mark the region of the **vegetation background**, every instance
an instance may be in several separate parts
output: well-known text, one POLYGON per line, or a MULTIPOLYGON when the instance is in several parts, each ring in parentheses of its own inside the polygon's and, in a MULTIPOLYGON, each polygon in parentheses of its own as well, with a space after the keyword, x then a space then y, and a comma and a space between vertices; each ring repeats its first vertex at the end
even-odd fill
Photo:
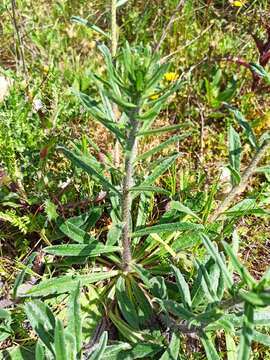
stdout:
MULTIPOLYGON (((113 135, 93 119, 74 95, 74 91, 91 94, 94 90, 91 72, 104 76, 107 67, 97 46, 104 42, 110 47, 110 41, 101 33, 71 21, 71 16, 81 16, 107 33, 111 26, 111 14, 110 1, 61 0, 57 1, 2 0, 0 7, 0 77, 9 83, 8 90, 0 100, 0 270, 1 276, 0 309, 11 309, 13 314, 8 337, 2 337, 2 349, 12 349, 19 345, 25 347, 34 343, 36 336, 27 321, 22 305, 10 296, 15 283, 33 251, 38 253, 32 269, 27 269, 28 277, 40 280, 44 271, 50 277, 59 273, 74 274, 78 269, 86 275, 96 263, 84 263, 81 267, 61 260, 58 267, 51 255, 44 256, 42 249, 53 244, 68 242, 67 236, 59 233, 59 222, 85 213, 95 207, 101 206, 105 210, 89 234, 104 240, 112 224, 103 187, 88 174, 71 164, 57 148, 58 144, 70 148, 71 140, 84 152, 96 157, 100 161, 114 152, 113 135)), ((235 122, 235 113, 223 105, 225 101, 242 113, 258 139, 270 129, 269 85, 257 77, 250 63, 260 63, 267 70, 268 59, 264 64, 263 57, 270 48, 270 9, 268 0, 239 1, 213 0, 188 0, 181 2, 174 0, 137 1, 129 0, 117 9, 117 33, 119 50, 128 42, 132 45, 155 48, 164 37, 159 49, 162 61, 171 61, 170 73, 178 77, 185 76, 184 85, 169 100, 160 113, 155 123, 155 128, 177 125, 173 132, 158 136, 154 133, 141 141, 139 150, 142 154, 183 130, 192 134, 161 151, 165 158, 172 149, 180 154, 177 160, 154 184, 166 191, 150 196, 147 214, 147 226, 155 225, 166 212, 170 200, 179 201, 207 221, 212 210, 226 197, 232 186, 228 168, 228 132, 231 125, 246 139, 240 125, 235 122)), ((240 239, 238 257, 255 279, 259 279, 268 268, 270 257, 269 203, 270 199, 269 172, 268 168, 249 179, 248 186, 235 202, 246 201, 242 207, 232 210, 231 217, 220 233, 222 241, 227 235, 227 227, 236 228, 240 239)), ((92 337, 103 315, 100 294, 104 283, 101 281, 84 292, 84 301, 90 315, 85 331, 92 337)), ((187 282, 191 284, 196 272, 190 258, 204 259, 204 251, 196 242, 191 246, 173 245, 172 250, 180 253, 179 267, 184 271, 187 282)), ((195 340, 180 343, 183 355, 195 359, 211 358, 195 340)), ((66 297, 60 296, 48 303, 61 320, 65 318, 66 297)), ((252 359, 270 359, 270 354, 267 345, 253 343, 252 359)), ((241 171, 247 167, 253 157, 252 148, 243 139, 241 171)), ((222 359, 228 357, 224 338, 219 332, 215 340, 216 348, 222 359)), ((123 340, 123 335, 119 336, 112 322, 106 328, 112 340, 123 340)), ((150 160, 140 163, 140 173, 148 171, 151 166, 150 160)), ((167 265, 167 255, 160 253, 157 261, 167 265)), ((167 84, 173 83, 174 79, 167 75, 162 81, 167 84)), ((101 262, 106 270, 111 269, 107 259, 101 262)), ((262 165, 268 165, 270 155, 266 153, 262 165)))

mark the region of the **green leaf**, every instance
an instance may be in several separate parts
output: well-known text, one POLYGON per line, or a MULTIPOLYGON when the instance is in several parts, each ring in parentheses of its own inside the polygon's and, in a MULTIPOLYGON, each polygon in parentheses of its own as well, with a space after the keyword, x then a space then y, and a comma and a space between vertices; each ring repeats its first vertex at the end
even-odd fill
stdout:
POLYGON ((43 346, 41 342, 39 341, 37 341, 35 348, 35 359, 38 360, 46 360, 44 347, 43 346))
POLYGON ((177 125, 175 125, 163 127, 155 129, 152 129, 144 131, 140 131, 137 135, 138 136, 149 136, 163 134, 163 133, 177 130, 183 127, 182 123, 177 125))
POLYGON ((191 216, 195 218, 200 221, 201 221, 199 217, 189 208, 182 204, 181 202, 177 201, 171 201, 170 204, 170 209, 173 209, 186 214, 191 216))
POLYGON ((35 253, 34 251, 29 257, 26 262, 25 267, 16 277, 14 284, 13 295, 13 299, 16 299, 17 295, 17 292, 19 287, 23 282, 28 269, 37 255, 36 251, 35 253))
POLYGON ((82 18, 78 16, 72 16, 71 19, 73 21, 80 24, 84 25, 98 33, 104 36, 109 39, 111 39, 111 37, 100 28, 94 24, 85 19, 82 18))
POLYGON ((85 275, 77 276, 68 275, 60 277, 41 281, 40 283, 34 286, 27 292, 25 296, 37 296, 35 297, 46 296, 52 294, 58 294, 70 292, 74 290, 79 280, 82 286, 84 286, 92 283, 96 283, 103 280, 108 279, 115 276, 119 273, 116 269, 115 271, 99 272, 93 273, 89 275, 85 275))
POLYGON ((106 330, 101 336, 99 341, 97 349, 94 351, 88 359, 89 360, 103 360, 103 355, 105 351, 108 339, 108 334, 106 330))
POLYGON ((133 278, 131 278, 131 282, 132 292, 137 303, 139 308, 138 307, 139 320, 140 324, 144 326, 146 322, 150 320, 153 315, 153 310, 150 302, 146 296, 145 296, 144 292, 141 288, 133 278))
POLYGON ((220 358, 215 348, 215 346, 212 341, 208 334, 207 334, 203 332, 200 337, 205 350, 206 354, 208 360, 220 360, 220 358))
POLYGON ((201 233, 200 236, 202 241, 208 252, 217 263, 220 268, 220 271, 223 273, 224 279, 229 289, 231 289, 232 288, 234 283, 231 275, 226 265, 223 260, 218 251, 211 241, 205 234, 201 233))
POLYGON ((176 302, 177 301, 169 300, 159 300, 158 298, 158 301, 163 309, 169 312, 178 317, 180 318, 178 319, 190 321, 195 318, 194 314, 190 311, 186 309, 183 305, 176 302))
POLYGON ((59 215, 58 216, 57 210, 57 206, 51 201, 47 199, 45 202, 45 207, 44 209, 49 221, 53 221, 57 219, 59 215))
POLYGON ((234 268, 240 276, 241 278, 244 282, 249 288, 252 288, 257 285, 257 282, 256 281, 251 275, 248 271, 246 267, 242 265, 237 256, 234 252, 233 250, 226 242, 222 241, 222 243, 227 254, 230 257, 232 264, 234 268))
POLYGON ((123 223, 121 222, 116 222, 118 223, 113 223, 111 227, 108 232, 107 237, 106 246, 111 246, 115 244, 120 242, 121 236, 122 235, 123 223))
POLYGON ((134 304, 131 300, 127 294, 127 291, 124 278, 120 277, 118 278, 116 285, 116 294, 118 305, 123 316, 130 326, 131 325, 134 329, 139 330, 139 320, 137 312, 134 304))
POLYGON ((141 192, 149 192, 160 193, 165 194, 169 196, 171 193, 168 191, 162 188, 153 186, 135 186, 129 189, 130 192, 140 193, 141 192))
POLYGON ((270 165, 265 165, 267 166, 264 166, 256 168, 256 172, 260 173, 264 173, 269 174, 270 172, 270 165))
MULTIPOLYGON (((230 126, 229 129, 229 156, 230 164, 232 168, 236 173, 240 174, 241 150, 242 152, 240 137, 238 133, 236 132, 232 126, 230 126)), ((236 182, 235 176, 232 176, 232 184, 233 186, 237 185, 240 181, 236 182)))
POLYGON ((168 349, 164 352, 160 359, 161 360, 178 360, 179 353, 180 349, 180 338, 178 334, 174 333, 173 332, 172 336, 168 349))
POLYGON ((245 303, 244 317, 242 330, 241 332, 240 341, 237 360, 249 360, 250 355, 254 323, 254 310, 253 306, 248 303, 245 303))
POLYGON ((178 222, 176 223, 172 223, 156 225, 155 226, 149 227, 135 231, 132 235, 133 239, 135 237, 140 237, 146 235, 153 234, 158 233, 156 234, 163 233, 171 233, 175 231, 191 231, 189 230, 195 231, 199 231, 203 230, 204 227, 201 225, 188 222, 178 222))
POLYGON ((94 244, 92 241, 92 243, 88 245, 80 244, 72 244, 56 245, 45 247, 43 250, 47 253, 57 256, 79 256, 94 257, 99 255, 102 254, 120 251, 120 247, 116 246, 108 246, 103 244, 96 241, 94 244))
POLYGON ((257 293, 255 292, 250 291, 248 292, 242 292, 239 294, 243 300, 255 306, 266 306, 270 305, 270 291, 262 291, 257 293))
POLYGON ((165 141, 151 149, 140 155, 135 159, 136 162, 144 160, 161 151, 166 148, 170 145, 178 141, 180 141, 190 136, 190 133, 186 133, 188 134, 178 135, 174 136, 165 141))
POLYGON ((61 225, 59 228, 65 235, 74 241, 75 241, 78 243, 85 244, 89 244, 97 241, 96 239, 83 230, 78 227, 79 226, 74 225, 71 221, 67 220, 65 223, 61 224, 61 225))
POLYGON ((254 63, 250 63, 250 66, 253 71, 258 75, 264 79, 267 83, 270 83, 270 74, 266 71, 262 65, 254 63))
POLYGON ((86 160, 87 160, 85 156, 78 156, 73 152, 63 147, 58 147, 58 149, 62 151, 68 159, 74 163, 74 165, 78 166, 84 170, 89 174, 97 178, 103 186, 107 189, 111 190, 116 194, 121 197, 121 193, 104 177, 99 173, 92 167, 88 165, 86 160))
POLYGON ((258 145, 257 140, 253 131, 250 125, 243 115, 240 111, 234 108, 227 104, 226 105, 226 106, 234 115, 239 124, 243 129, 244 130, 247 137, 247 138, 252 146, 256 149, 258 149, 258 145))
POLYGON ((191 309, 192 305, 191 296, 189 289, 189 287, 184 277, 181 273, 179 269, 174 266, 172 266, 172 268, 176 278, 176 283, 181 295, 181 299, 183 303, 183 304, 187 309, 191 309))
POLYGON ((63 323, 58 319, 56 319, 56 323, 54 335, 54 340, 55 358, 58 360, 67 360, 68 358, 67 354, 67 350, 65 342, 65 338, 64 331, 63 323))
POLYGON ((118 316, 112 313, 114 312, 110 311, 109 316, 114 325, 115 325, 122 335, 131 342, 134 343, 145 340, 144 339, 144 337, 142 333, 134 329, 125 322, 118 316))
POLYGON ((39 300, 35 300, 27 303, 24 308, 28 319, 33 329, 50 352, 54 354, 53 344, 54 340, 54 331, 56 322, 54 316, 49 307, 39 300))
POLYGON ((109 119, 108 120, 108 115, 106 115, 106 109, 102 109, 98 106, 97 102, 90 97, 90 96, 80 92, 73 91, 75 95, 79 98, 82 103, 88 110, 95 119, 99 122, 113 134, 114 134, 121 144, 122 144, 122 140, 124 140, 124 136, 117 124, 109 119))
POLYGON ((261 333, 257 331, 253 331, 253 336, 252 334, 253 341, 255 341, 256 342, 264 345, 270 347, 270 336, 266 334, 261 333))
POLYGON ((162 161, 159 165, 155 167, 151 174, 138 186, 142 187, 147 186, 151 186, 162 174, 170 168, 170 167, 176 160, 179 156, 179 154, 175 154, 175 155, 169 157, 162 161))
POLYGON ((80 354, 82 346, 82 320, 81 316, 80 295, 80 291, 81 289, 79 281, 75 289, 71 292, 69 297, 68 316, 68 323, 67 330, 72 334, 75 339, 76 353, 80 354))
POLYGON ((153 277, 150 281, 148 285, 148 287, 153 295, 158 298, 164 300, 168 299, 167 287, 166 286, 164 278, 165 277, 159 276, 155 277, 153 277))
POLYGON ((7 320, 7 319, 11 319, 11 315, 10 312, 4 309, 0 308, 0 319, 7 320))
POLYGON ((132 348, 132 347, 129 343, 125 342, 118 342, 117 344, 109 345, 107 345, 103 355, 103 360, 118 360, 122 359, 124 360, 124 358, 120 356, 127 355, 132 348))
POLYGON ((226 349, 228 360, 236 360, 237 358, 237 348, 233 337, 231 333, 225 332, 226 345, 226 349))

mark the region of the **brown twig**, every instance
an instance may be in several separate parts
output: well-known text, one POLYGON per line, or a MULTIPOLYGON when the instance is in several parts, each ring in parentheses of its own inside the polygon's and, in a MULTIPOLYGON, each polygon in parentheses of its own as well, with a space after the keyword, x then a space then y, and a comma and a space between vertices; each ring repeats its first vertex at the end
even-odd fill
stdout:
POLYGON ((11 1, 12 11, 12 19, 18 42, 19 56, 22 63, 23 73, 24 71, 25 76, 27 76, 27 70, 24 53, 24 49, 22 39, 20 32, 19 26, 17 22, 16 15, 16 1, 14 0, 11 1))
POLYGON ((167 25, 164 29, 160 39, 157 45, 156 46, 154 51, 157 52, 161 49, 160 48, 167 36, 170 31, 173 24, 176 19, 178 11, 179 11, 184 4, 185 2, 185 0, 180 0, 178 4, 175 9, 175 10, 169 21, 167 25))
POLYGON ((216 221, 220 215, 224 213, 230 206, 234 199, 245 190, 247 185, 250 178, 256 171, 257 166, 262 159, 265 155, 266 152, 270 146, 270 142, 269 141, 265 141, 263 145, 259 148, 251 161, 249 165, 245 170, 241 178, 240 182, 237 186, 233 187, 226 197, 214 212, 208 219, 210 223, 216 221))

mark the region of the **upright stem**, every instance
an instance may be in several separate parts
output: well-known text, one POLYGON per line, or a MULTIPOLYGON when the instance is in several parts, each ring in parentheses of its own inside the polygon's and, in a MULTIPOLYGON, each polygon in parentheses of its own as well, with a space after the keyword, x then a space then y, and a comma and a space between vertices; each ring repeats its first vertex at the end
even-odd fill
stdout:
POLYGON ((111 47, 112 57, 115 57, 117 50, 117 22, 116 18, 117 10, 117 0, 112 0, 111 3, 111 47))
POLYGON ((14 0, 11 1, 12 11, 12 19, 14 26, 16 34, 18 41, 18 48, 20 59, 25 76, 27 76, 27 71, 24 54, 24 49, 21 35, 18 23, 17 24, 16 13, 16 1, 14 0))
MULTIPOLYGON (((117 51, 118 42, 117 37, 117 0, 111 0, 111 49, 112 57, 115 58, 117 51)), ((114 165, 119 168, 120 162, 120 145, 118 141, 116 139, 114 150, 114 165)), ((116 104, 113 104, 113 111, 117 121, 118 119, 118 109, 116 104)))
POLYGON ((138 112, 136 109, 130 117, 130 124, 131 128, 128 136, 126 149, 125 156, 125 175, 123 181, 123 187, 122 210, 122 216, 123 226, 122 235, 123 257, 123 270, 127 272, 131 271, 131 266, 130 268, 132 258, 131 251, 131 240, 130 236, 131 224, 131 213, 132 199, 130 189, 133 185, 133 179, 134 161, 136 157, 137 153, 137 139, 136 134, 138 129, 139 123, 137 119, 136 119, 138 112))

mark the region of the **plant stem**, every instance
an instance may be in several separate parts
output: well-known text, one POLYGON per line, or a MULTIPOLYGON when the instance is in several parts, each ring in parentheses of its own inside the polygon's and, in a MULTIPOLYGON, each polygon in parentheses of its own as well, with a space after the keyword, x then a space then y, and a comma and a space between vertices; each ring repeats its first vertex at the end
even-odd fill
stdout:
POLYGON ((130 116, 130 129, 127 141, 126 149, 125 154, 125 175, 123 181, 122 215, 123 226, 122 235, 123 257, 122 267, 124 271, 128 272, 132 271, 130 266, 132 258, 131 251, 131 240, 130 236, 131 224, 131 213, 132 199, 130 189, 133 185, 133 181, 134 161, 136 157, 137 153, 137 139, 136 135, 138 130, 139 123, 136 118, 138 113, 138 109, 135 109, 133 113, 130 116))
MULTIPOLYGON (((111 49, 112 57, 115 58, 117 51, 118 42, 117 37, 117 0, 111 0, 111 49)), ((120 163, 120 145, 118 141, 116 139, 114 150, 114 163, 115 167, 119 167, 120 163)), ((118 120, 118 108, 116 104, 113 104, 113 111, 115 115, 116 120, 118 120)))
POLYGON ((219 216, 227 210, 237 195, 241 194, 245 189, 248 183, 249 178, 253 175, 256 170, 257 166, 264 156, 267 150, 270 146, 270 142, 269 141, 265 141, 263 145, 258 149, 255 155, 251 161, 249 165, 245 170, 238 185, 232 188, 232 189, 226 197, 219 206, 210 217, 209 220, 210 223, 216 221, 219 216))
POLYGON ((17 22, 16 15, 16 1, 14 0, 11 1, 12 11, 12 19, 14 27, 18 41, 18 50, 20 59, 22 66, 23 71, 25 75, 26 78, 27 76, 27 70, 25 61, 24 50, 22 39, 19 27, 17 22))
POLYGON ((183 5, 184 5, 185 1, 186 0, 180 0, 174 11, 174 12, 171 17, 168 23, 164 29, 160 39, 157 45, 156 44, 155 52, 158 52, 163 43, 170 31, 173 24, 176 19, 178 13, 183 5))
POLYGON ((117 48, 117 22, 116 18, 117 10, 117 0, 112 0, 111 3, 111 47, 112 57, 114 57, 116 56, 117 48))

